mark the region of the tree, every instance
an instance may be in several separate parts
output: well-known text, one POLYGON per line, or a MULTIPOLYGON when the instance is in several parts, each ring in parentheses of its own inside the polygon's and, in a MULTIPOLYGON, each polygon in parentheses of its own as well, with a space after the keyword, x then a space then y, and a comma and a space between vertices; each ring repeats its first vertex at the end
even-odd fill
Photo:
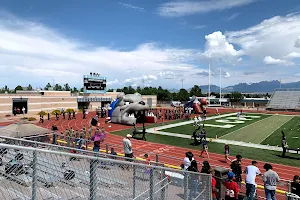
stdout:
POLYGON ((64 86, 63 90, 67 91, 71 91, 71 88, 67 82, 64 86))
POLYGON ((23 87, 19 85, 15 88, 14 92, 16 92, 18 90, 23 90, 23 87))
POLYGON ((63 89, 61 85, 57 84, 56 83, 53 89, 56 91, 63 91, 63 89))
POLYGON ((82 88, 81 87, 80 92, 84 92, 84 89, 82 88))
POLYGON ((232 102, 236 102, 236 104, 241 101, 244 97, 240 92, 232 92, 230 96, 230 101, 232 102))
POLYGON ((77 88, 75 87, 73 87, 72 92, 72 93, 79 92, 77 88))
POLYGON ((113 92, 115 90, 111 89, 108 89, 107 92, 113 92))
POLYGON ((192 89, 190 90, 190 94, 191 98, 193 96, 199 97, 202 96, 201 88, 197 85, 194 85, 192 89))
POLYGON ((48 89, 52 87, 50 83, 47 83, 47 84, 44 89, 45 90, 50 90, 48 89))
POLYGON ((188 94, 187 90, 183 89, 179 89, 181 90, 178 92, 177 98, 179 101, 184 102, 189 100, 189 92, 188 94))
POLYGON ((122 92, 122 89, 119 88, 115 91, 118 92, 122 92))
POLYGON ((30 83, 27 88, 28 91, 32 91, 33 89, 30 83))

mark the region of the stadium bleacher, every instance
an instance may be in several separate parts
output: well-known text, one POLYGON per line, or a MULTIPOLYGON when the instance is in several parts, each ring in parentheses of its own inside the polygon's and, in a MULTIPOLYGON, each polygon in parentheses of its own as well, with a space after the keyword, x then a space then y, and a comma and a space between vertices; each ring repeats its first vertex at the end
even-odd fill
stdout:
POLYGON ((267 106, 267 109, 272 110, 299 110, 300 108, 300 89, 279 89, 275 90, 267 106))

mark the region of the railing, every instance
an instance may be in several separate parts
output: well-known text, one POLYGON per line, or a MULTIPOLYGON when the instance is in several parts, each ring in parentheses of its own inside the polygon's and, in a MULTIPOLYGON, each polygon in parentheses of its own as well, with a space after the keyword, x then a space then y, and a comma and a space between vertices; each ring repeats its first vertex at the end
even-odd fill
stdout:
POLYGON ((211 176, 206 174, 201 174, 177 170, 140 163, 126 162, 119 159, 111 159, 100 157, 97 153, 95 156, 91 156, 80 154, 74 154, 51 150, 5 144, 1 143, 0 148, 1 159, 0 176, 2 180, 0 184, 0 199, 72 199, 88 199, 92 200, 101 199, 148 199, 152 200, 157 199, 188 199, 189 195, 198 190, 196 194, 192 199, 197 199, 211 199, 211 176), (199 181, 193 181, 194 179, 199 181))

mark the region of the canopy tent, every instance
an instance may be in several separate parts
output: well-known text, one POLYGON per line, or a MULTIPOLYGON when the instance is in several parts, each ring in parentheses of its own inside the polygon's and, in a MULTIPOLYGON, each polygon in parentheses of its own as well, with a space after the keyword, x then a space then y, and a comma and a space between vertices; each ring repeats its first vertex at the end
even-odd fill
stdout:
POLYGON ((26 123, 22 122, 24 123, 15 123, 1 128, 0 131, 0 135, 3 136, 10 137, 21 138, 33 136, 37 136, 46 134, 50 132, 50 130, 41 127, 30 123, 26 123))

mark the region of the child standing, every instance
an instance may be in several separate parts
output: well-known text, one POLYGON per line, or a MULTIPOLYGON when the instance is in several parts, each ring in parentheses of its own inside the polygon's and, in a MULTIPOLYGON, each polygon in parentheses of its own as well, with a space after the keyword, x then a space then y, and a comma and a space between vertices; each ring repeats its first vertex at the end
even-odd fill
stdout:
POLYGON ((230 153, 230 149, 228 144, 225 144, 224 149, 225 156, 225 160, 226 164, 228 160, 230 163, 231 161, 229 158, 230 153))

